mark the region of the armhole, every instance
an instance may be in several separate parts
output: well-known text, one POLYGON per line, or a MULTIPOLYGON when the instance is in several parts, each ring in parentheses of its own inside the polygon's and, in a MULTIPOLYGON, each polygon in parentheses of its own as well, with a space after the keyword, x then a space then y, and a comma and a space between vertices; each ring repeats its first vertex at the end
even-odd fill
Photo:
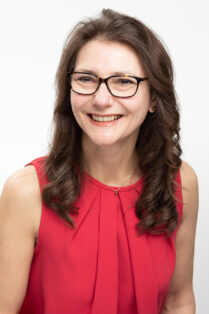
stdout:
POLYGON ((40 160, 35 159, 35 160, 25 165, 24 167, 31 165, 35 167, 36 173, 38 179, 42 202, 41 215, 40 222, 38 230, 37 239, 36 245, 34 249, 34 256, 37 255, 41 245, 44 232, 46 216, 46 206, 43 201, 42 194, 43 186, 45 182, 43 175, 44 174, 40 171, 41 165, 40 160))
POLYGON ((176 176, 175 181, 177 184, 175 186, 175 193, 176 203, 176 207, 178 214, 178 227, 181 222, 183 214, 183 200, 182 183, 180 169, 179 170, 176 176))

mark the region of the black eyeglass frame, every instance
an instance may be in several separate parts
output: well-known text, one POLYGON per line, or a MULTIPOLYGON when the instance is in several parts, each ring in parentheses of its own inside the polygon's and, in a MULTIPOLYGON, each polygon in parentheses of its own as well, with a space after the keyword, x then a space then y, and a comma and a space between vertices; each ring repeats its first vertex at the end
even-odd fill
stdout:
POLYGON ((113 75, 106 78, 102 78, 94 74, 90 73, 83 72, 79 72, 75 71, 76 72, 67 72, 67 75, 70 76, 73 74, 86 74, 91 75, 97 78, 98 80, 98 85, 95 91, 91 93, 87 94, 76 92, 72 87, 70 82, 70 88, 76 93, 82 95, 91 95, 95 94, 97 90, 98 90, 102 82, 104 82, 108 90, 112 96, 119 98, 128 98, 132 97, 137 93, 140 82, 147 80, 148 80, 148 77, 143 78, 135 76, 125 75, 113 75), (137 85, 136 90, 134 94, 130 96, 117 96, 112 93, 108 85, 108 80, 113 77, 128 77, 133 78, 137 80, 137 85))

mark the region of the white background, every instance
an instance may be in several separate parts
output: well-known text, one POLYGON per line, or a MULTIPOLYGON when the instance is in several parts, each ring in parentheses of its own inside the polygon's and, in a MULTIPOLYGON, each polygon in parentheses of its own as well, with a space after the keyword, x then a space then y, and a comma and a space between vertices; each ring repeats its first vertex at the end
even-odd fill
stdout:
POLYGON ((24 0, 6 0, 0 2, 0 153, 0 192, 7 177, 33 159, 44 155, 47 151, 55 95, 54 90, 54 79, 65 38, 72 27, 80 19, 97 14, 103 7, 117 10, 140 19, 158 34, 166 46, 173 61, 175 73, 175 85, 180 104, 181 118, 181 133, 183 153, 182 159, 186 160, 195 170, 199 179, 199 186, 200 202, 196 241, 194 269, 194 287, 198 314, 207 313, 208 309, 209 255, 209 229, 208 225, 209 215, 208 197, 209 153, 209 103, 208 99, 209 87, 208 75, 209 71, 209 54, 208 39, 209 21, 208 17, 209 5, 207 0, 192 1, 182 0, 170 1, 166 0, 120 1, 113 0, 91 1, 38 0, 34 1, 24 0))

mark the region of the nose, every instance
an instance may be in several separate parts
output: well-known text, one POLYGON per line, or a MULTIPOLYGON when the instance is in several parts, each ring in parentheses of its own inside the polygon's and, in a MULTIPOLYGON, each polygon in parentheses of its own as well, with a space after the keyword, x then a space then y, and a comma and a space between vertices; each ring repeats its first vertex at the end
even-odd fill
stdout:
POLYGON ((94 95, 94 106, 103 108, 111 106, 113 102, 113 98, 108 89, 107 88, 106 84, 103 82, 102 82, 99 87, 99 88, 94 95))

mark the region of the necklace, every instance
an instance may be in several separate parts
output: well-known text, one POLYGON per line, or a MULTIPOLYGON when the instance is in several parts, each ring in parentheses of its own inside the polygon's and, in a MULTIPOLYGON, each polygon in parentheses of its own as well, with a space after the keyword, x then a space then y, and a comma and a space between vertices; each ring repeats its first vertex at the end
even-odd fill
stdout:
MULTIPOLYGON (((122 186, 121 186, 116 189, 112 188, 114 187, 109 186, 111 189, 112 190, 114 191, 116 197, 118 194, 118 192, 122 186)), ((133 173, 133 169, 132 169, 128 176, 126 178, 122 183, 121 185, 123 185, 129 178, 132 174, 133 173)))

